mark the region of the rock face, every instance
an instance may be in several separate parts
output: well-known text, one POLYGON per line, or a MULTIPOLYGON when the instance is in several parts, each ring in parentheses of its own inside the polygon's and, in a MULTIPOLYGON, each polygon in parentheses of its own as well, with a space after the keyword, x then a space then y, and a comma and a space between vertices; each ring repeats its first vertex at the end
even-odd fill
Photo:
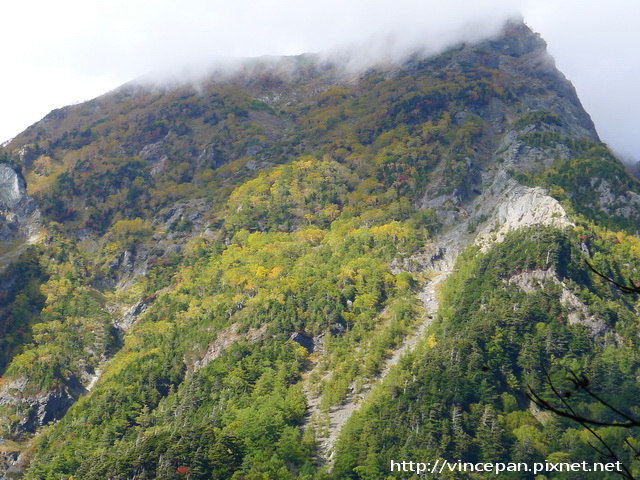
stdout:
POLYGON ((17 451, 7 451, 0 453, 0 473, 4 472, 0 478, 0 480, 9 480, 21 477, 24 470, 28 464, 28 460, 17 451))
POLYGON ((40 231, 40 212, 35 201, 27 195, 25 181, 8 165, 0 163, 0 271, 15 260, 26 248, 29 243, 34 241, 40 231))
POLYGON ((0 206, 11 209, 15 208, 20 202, 26 198, 26 195, 24 191, 24 185, 22 185, 16 172, 6 165, 0 165, 0 206))
POLYGON ((30 388, 26 378, 22 377, 4 384, 0 390, 0 408, 11 407, 16 415, 22 418, 20 422, 12 426, 12 435, 18 435, 28 433, 34 433, 41 427, 61 418, 80 396, 84 395, 87 391, 77 379, 73 377, 68 379, 66 384, 47 392, 37 392, 29 393, 30 388))
POLYGON ((587 137, 595 141, 599 140, 594 124, 587 112, 583 108, 573 85, 555 66, 555 60, 547 51, 547 44, 539 35, 531 31, 524 23, 514 22, 506 27, 504 33, 499 39, 486 42, 494 49, 501 52, 498 68, 506 73, 518 75, 527 80, 523 85, 523 100, 531 110, 537 110, 558 113, 562 119, 561 123, 565 132, 577 137, 587 137), (552 86, 554 95, 536 95, 536 89, 542 86, 552 86))
POLYGON ((37 233, 39 229, 37 225, 40 215, 36 203, 31 198, 27 196, 25 183, 16 172, 8 165, 4 164, 0 164, 0 241, 9 241, 31 236, 37 233))
POLYGON ((587 326, 593 338, 609 331, 610 327, 606 323, 602 317, 590 313, 587 305, 583 302, 573 293, 569 289, 566 283, 560 279, 554 269, 548 270, 537 270, 526 272, 516 275, 509 279, 509 283, 515 284, 525 292, 530 293, 543 289, 546 282, 548 282, 561 288, 561 292, 560 301, 561 305, 567 309, 567 320, 570 325, 579 324, 587 326))
POLYGON ((124 333, 124 332, 128 331, 135 322, 140 314, 142 314, 146 309, 146 305, 142 301, 138 301, 138 302, 125 311, 121 318, 113 324, 117 329, 124 333))
POLYGON ((314 339, 310 336, 302 332, 295 332, 291 334, 290 339, 291 340, 297 343, 304 348, 310 353, 314 353, 314 339))
POLYGON ((545 190, 538 187, 532 188, 521 185, 503 173, 486 193, 490 196, 491 191, 499 191, 499 195, 493 195, 491 201, 478 202, 485 207, 482 211, 484 216, 489 219, 483 223, 475 242, 485 247, 494 242, 501 242, 507 233, 522 228, 538 225, 551 225, 560 228, 573 225, 567 218, 567 213, 557 200, 549 196, 545 190))

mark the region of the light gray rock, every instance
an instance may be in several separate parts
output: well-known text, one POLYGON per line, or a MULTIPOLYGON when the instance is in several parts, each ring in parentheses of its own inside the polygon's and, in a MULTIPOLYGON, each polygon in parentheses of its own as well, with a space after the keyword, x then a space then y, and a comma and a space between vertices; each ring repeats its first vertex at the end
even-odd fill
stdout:
POLYGON ((139 316, 141 314, 145 311, 147 306, 141 301, 140 301, 130 307, 115 324, 115 325, 120 331, 124 332, 128 331, 135 322, 139 316))
POLYGON ((16 416, 19 420, 11 426, 12 435, 20 435, 26 433, 34 433, 43 426, 60 419, 79 397, 88 392, 74 375, 65 380, 65 384, 48 392, 30 391, 34 389, 29 384, 29 380, 23 377, 6 382, 0 390, 0 407, 9 405, 15 408, 16 416))
POLYGON ((24 185, 16 172, 12 168, 5 164, 0 164, 0 209, 15 209, 20 203, 25 201, 27 197, 24 185))
POLYGON ((25 183, 18 173, 7 164, 0 164, 0 271, 13 262, 26 249, 28 245, 36 240, 41 230, 40 221, 42 217, 35 201, 27 195, 25 183), (9 249, 3 249, 5 241, 9 249))

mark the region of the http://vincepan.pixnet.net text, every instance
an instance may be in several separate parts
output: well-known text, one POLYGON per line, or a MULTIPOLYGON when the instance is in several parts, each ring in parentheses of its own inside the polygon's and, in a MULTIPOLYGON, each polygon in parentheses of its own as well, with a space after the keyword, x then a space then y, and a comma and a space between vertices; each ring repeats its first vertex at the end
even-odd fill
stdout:
POLYGON ((445 472, 472 473, 493 473, 497 475, 507 472, 531 472, 538 474, 557 472, 622 472, 621 462, 608 462, 604 463, 592 462, 536 462, 532 463, 514 462, 476 462, 450 461, 442 459, 438 459, 431 462, 401 461, 390 460, 390 472, 400 472, 413 473, 417 475, 430 474, 440 474, 445 472))

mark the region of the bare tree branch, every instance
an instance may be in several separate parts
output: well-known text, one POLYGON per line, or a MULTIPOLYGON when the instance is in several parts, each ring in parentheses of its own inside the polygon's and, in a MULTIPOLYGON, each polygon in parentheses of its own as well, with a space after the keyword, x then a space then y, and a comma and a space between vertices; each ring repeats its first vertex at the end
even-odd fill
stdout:
POLYGON ((632 294, 636 293, 640 293, 640 285, 636 284, 631 278, 629 278, 630 288, 628 285, 624 285, 616 281, 599 271, 594 267, 585 259, 585 262, 592 272, 604 279, 615 286, 624 293, 632 294))
MULTIPOLYGON (((570 371, 572 378, 568 378, 574 385, 575 389, 584 391, 599 403, 626 420, 625 422, 604 422, 585 417, 574 410, 568 400, 569 396, 562 394, 553 382, 547 369, 541 364, 547 383, 556 399, 561 403, 562 407, 555 406, 535 391, 532 386, 528 385, 529 392, 525 395, 541 409, 549 411, 561 417, 570 419, 578 423, 589 432, 602 446, 604 450, 588 442, 591 447, 604 458, 619 462, 622 467, 623 471, 618 473, 624 478, 631 480, 635 479, 628 467, 621 461, 619 457, 611 447, 599 434, 593 427, 609 427, 632 428, 640 426, 639 421, 625 414, 588 389, 589 381, 585 375, 578 376, 575 372, 570 371)), ((639 452, 626 440, 625 441, 637 457, 639 452)))

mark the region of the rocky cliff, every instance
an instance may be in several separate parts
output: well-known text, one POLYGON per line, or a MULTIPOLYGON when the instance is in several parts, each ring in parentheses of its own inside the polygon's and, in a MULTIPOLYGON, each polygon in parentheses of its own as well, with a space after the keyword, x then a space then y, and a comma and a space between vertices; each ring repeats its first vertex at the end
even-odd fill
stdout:
POLYGON ((12 263, 29 244, 36 241, 41 230, 40 213, 36 202, 27 195, 25 182, 16 171, 6 164, 0 164, 0 271, 12 263))

